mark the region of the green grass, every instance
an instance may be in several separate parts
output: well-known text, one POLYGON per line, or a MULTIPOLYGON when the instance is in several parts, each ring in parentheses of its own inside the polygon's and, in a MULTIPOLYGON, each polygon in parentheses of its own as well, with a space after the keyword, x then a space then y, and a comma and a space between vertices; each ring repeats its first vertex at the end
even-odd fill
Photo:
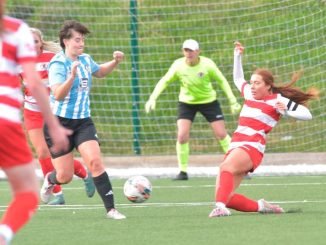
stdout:
MULTIPOLYGON (((298 177, 255 177, 250 180, 245 180, 238 191, 254 199, 264 198, 279 203, 288 212, 280 215, 264 215, 253 213, 243 213, 232 211, 232 216, 212 219, 207 217, 213 206, 215 178, 192 178, 186 182, 174 182, 169 179, 151 179, 153 186, 152 196, 147 202, 137 205, 126 200, 122 193, 122 187, 124 180, 114 178, 113 183, 115 192, 117 208, 127 216, 126 220, 117 221, 105 219, 105 211, 97 194, 92 199, 86 198, 81 180, 76 180, 64 187, 64 190, 67 206, 53 207, 41 205, 36 215, 17 235, 13 244, 26 245, 44 244, 49 245, 60 244, 64 245, 97 244, 114 244, 118 245, 131 244, 135 245, 146 244, 164 245, 168 244, 189 245, 206 244, 253 244, 324 244, 323 236, 326 223, 325 199, 325 189, 326 181, 325 176, 302 176, 298 177)), ((10 198, 7 182, 2 181, 0 185, 1 197, 0 204, 2 213, 10 198)))

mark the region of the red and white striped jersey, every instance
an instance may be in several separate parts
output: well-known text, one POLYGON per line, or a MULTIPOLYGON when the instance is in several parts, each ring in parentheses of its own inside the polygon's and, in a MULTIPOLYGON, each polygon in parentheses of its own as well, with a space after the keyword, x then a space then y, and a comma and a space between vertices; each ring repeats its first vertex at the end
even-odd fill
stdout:
POLYGON ((287 99, 278 94, 273 94, 267 97, 263 100, 255 100, 252 96, 250 89, 250 85, 244 82, 242 88, 242 93, 245 97, 245 101, 239 117, 238 126, 234 133, 232 137, 232 141, 230 145, 230 149, 237 148, 241 146, 249 145, 255 148, 263 154, 265 150, 266 140, 266 135, 270 132, 280 119, 281 115, 275 107, 276 102, 281 100, 287 99))
POLYGON ((262 100, 255 100, 251 92, 251 86, 245 81, 242 66, 241 56, 239 52, 235 50, 234 55, 233 77, 234 83, 245 99, 244 105, 240 113, 239 118, 238 126, 233 135, 229 150, 243 146, 248 145, 253 147, 263 154, 266 146, 266 136, 276 125, 282 116, 282 115, 292 117, 301 120, 310 120, 312 116, 308 108, 302 105, 296 103, 278 93, 267 96, 262 100), (283 112, 279 112, 276 106, 277 101, 283 103, 288 108, 283 112))
MULTIPOLYGON (((48 79, 48 73, 47 68, 50 61, 55 54, 55 53, 47 51, 43 51, 37 58, 36 63, 36 69, 41 77, 42 81, 47 88, 50 94, 50 89, 48 79)), ((36 101, 34 97, 33 97, 28 89, 28 85, 24 81, 23 83, 25 88, 24 91, 24 108, 30 110, 39 112, 40 111, 36 101)), ((24 74, 22 72, 21 76, 24 78, 24 74)))
POLYGON ((23 98, 21 90, 21 83, 19 75, 19 65, 25 62, 35 61, 36 55, 33 38, 28 26, 28 25, 20 20, 5 16, 3 20, 4 29, 0 35, 0 105, 0 120, 10 121, 16 123, 21 123, 21 116, 20 109, 23 98))

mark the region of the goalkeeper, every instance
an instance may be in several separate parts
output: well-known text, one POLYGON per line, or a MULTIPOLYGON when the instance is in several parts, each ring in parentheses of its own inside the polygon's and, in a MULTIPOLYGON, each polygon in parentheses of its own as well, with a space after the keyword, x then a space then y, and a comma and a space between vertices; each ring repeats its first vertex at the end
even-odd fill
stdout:
POLYGON ((188 176, 187 171, 189 155, 189 142, 191 126, 197 112, 200 112, 210 124, 215 136, 221 145, 223 152, 227 152, 231 139, 226 130, 224 121, 224 117, 219 103, 217 99, 217 94, 213 87, 212 82, 216 82, 223 91, 228 99, 232 115, 240 111, 241 107, 234 95, 229 84, 214 62, 211 59, 201 56, 198 42, 189 38, 183 44, 182 48, 184 57, 175 60, 166 74, 160 79, 145 106, 145 109, 147 113, 155 109, 157 99, 164 89, 172 82, 180 81, 180 92, 179 97, 177 127, 178 130, 176 148, 178 162, 180 173, 173 179, 178 180, 187 180, 188 176))

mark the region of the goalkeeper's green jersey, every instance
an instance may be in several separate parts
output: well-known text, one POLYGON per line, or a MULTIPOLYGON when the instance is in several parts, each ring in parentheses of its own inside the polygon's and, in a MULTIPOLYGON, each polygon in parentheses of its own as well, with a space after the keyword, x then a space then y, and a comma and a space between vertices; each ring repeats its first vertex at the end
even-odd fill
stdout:
POLYGON ((219 86, 224 92, 228 98, 230 103, 236 100, 229 85, 229 84, 214 62, 211 59, 201 56, 199 58, 199 63, 194 66, 191 66, 186 63, 185 57, 175 60, 171 66, 168 71, 160 80, 156 86, 151 97, 156 100, 160 93, 166 88, 168 84, 172 82, 179 81, 180 83, 180 88, 179 101, 189 104, 202 104, 209 103, 217 99, 217 94, 213 86, 213 82, 217 82, 219 86))

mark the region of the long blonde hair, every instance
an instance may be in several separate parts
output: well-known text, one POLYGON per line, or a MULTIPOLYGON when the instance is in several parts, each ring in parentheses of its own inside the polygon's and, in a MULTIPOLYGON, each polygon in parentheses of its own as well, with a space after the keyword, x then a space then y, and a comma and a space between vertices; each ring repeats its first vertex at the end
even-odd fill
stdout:
POLYGON ((38 35, 42 43, 42 49, 48 51, 55 53, 57 53, 61 51, 62 50, 59 44, 60 43, 58 43, 51 41, 46 41, 44 40, 42 32, 39 29, 35 28, 30 28, 31 32, 34 34, 38 35))
POLYGON ((279 93, 282 95, 299 104, 306 105, 308 101, 313 99, 317 99, 319 95, 319 90, 315 88, 309 88, 307 92, 305 92, 299 88, 293 86, 299 79, 302 75, 302 71, 296 72, 293 74, 290 82, 286 84, 280 85, 275 85, 274 82, 274 76, 270 70, 262 68, 261 68, 254 70, 254 74, 260 75, 263 79, 266 84, 271 85, 272 92, 275 93, 279 93))

